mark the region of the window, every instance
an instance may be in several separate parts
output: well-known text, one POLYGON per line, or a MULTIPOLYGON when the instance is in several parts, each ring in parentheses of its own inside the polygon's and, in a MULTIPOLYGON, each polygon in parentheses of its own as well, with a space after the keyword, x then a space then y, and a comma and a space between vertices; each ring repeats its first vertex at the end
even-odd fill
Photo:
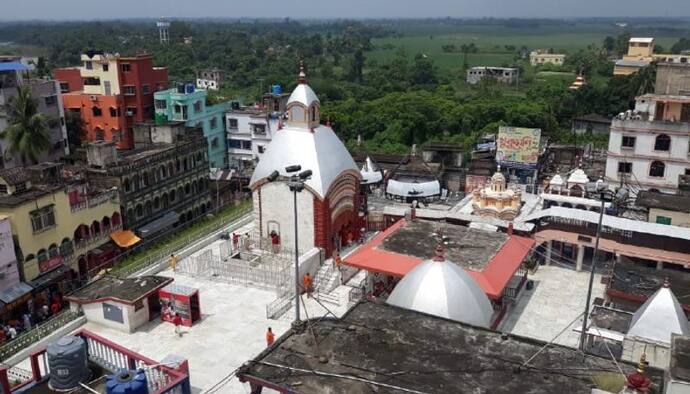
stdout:
POLYGON ((121 307, 111 304, 103 302, 102 306, 103 310, 103 316, 105 320, 108 320, 122 324, 124 324, 123 311, 121 307))
POLYGON ((104 131, 102 130, 103 129, 97 128, 95 130, 95 140, 98 141, 103 141, 104 139, 104 131))
POLYGON ((30 212, 30 217, 32 225, 33 231, 35 233, 41 232, 56 226, 56 223, 54 214, 53 205, 50 205, 30 212))
POLYGON ((92 61, 85 61, 84 65, 85 69, 90 70, 94 69, 93 68, 93 64, 92 61))
POLYGON ((117 109, 113 107, 111 107, 109 108, 110 114, 111 117, 116 117, 118 116, 117 109))
POLYGON ((263 154, 265 151, 265 147, 266 146, 260 145, 257 147, 258 151, 259 154, 263 154))
POLYGON ((179 114, 181 111, 181 106, 179 104, 175 104, 174 107, 174 112, 179 114))
POLYGON ((126 110, 126 116, 135 116, 137 113, 137 108, 135 107, 127 107, 126 110))
POLYGON ((111 132, 111 138, 113 142, 120 142, 121 138, 121 133, 118 131, 120 130, 112 129, 111 132))
POLYGON ((229 118, 227 119, 228 123, 228 128, 231 129, 237 129, 238 127, 238 119, 234 118, 229 118))
POLYGON ((60 82, 60 89, 61 93, 67 93, 70 91, 69 88, 69 83, 65 82, 60 82))
POLYGON ((618 165, 618 172, 621 173, 630 174, 632 171, 632 163, 626 162, 619 162, 618 165))
POLYGON ((686 168, 684 172, 684 175, 690 175, 690 168, 686 168))
POLYGON ((623 136, 622 138, 622 142, 621 147, 625 149, 626 148, 630 148, 630 149, 635 147, 636 137, 630 136, 623 136))
POLYGON ((671 142, 669 135, 662 134, 658 136, 657 135, 655 142, 654 150, 657 151, 669 151, 671 142))
POLYGON ((167 108, 167 104, 166 100, 162 100, 158 99, 154 101, 155 105, 155 108, 158 109, 165 109, 167 108))
POLYGON ((218 138, 216 137, 214 138, 213 139, 211 145, 213 148, 217 148, 218 146, 218 138))
POLYGON ((655 222, 659 224, 671 225, 672 220, 670 217, 660 216, 656 216, 655 222))
POLYGON ((252 132, 256 134, 262 134, 262 135, 266 134, 266 125, 262 124, 254 124, 250 127, 252 128, 252 132))
POLYGON ((202 110, 202 106, 201 101, 196 101, 193 106, 194 112, 196 113, 200 113, 202 110))
POLYGON ((100 86, 100 78, 96 77, 85 77, 87 78, 83 78, 83 84, 87 86, 100 86))
POLYGON ((8 189, 6 184, 0 184, 0 194, 8 194, 8 189))
POLYGON ((123 87, 124 95, 130 95, 128 96, 136 95, 136 87, 131 85, 127 85, 123 87))
POLYGON ((210 127, 212 130, 216 129, 218 125, 217 118, 216 119, 215 117, 210 119, 210 127))
POLYGON ((690 104, 685 103, 681 105, 680 121, 683 122, 690 122, 690 104))
POLYGON ((103 64, 102 67, 102 71, 104 72, 108 72, 109 70, 109 65, 107 64, 103 64))
POLYGON ((142 90, 142 94, 150 94, 150 85, 146 84, 143 84, 141 90, 142 90))
POLYGON ((94 117, 98 117, 102 116, 102 112, 101 108, 97 107, 93 106, 95 107, 92 107, 92 113, 94 117))
POLYGON ((665 168, 665 164, 663 162, 659 161, 653 161, 651 164, 649 172, 649 176, 652 177, 664 177, 665 168))
POLYGON ((131 65, 127 63, 125 63, 121 65, 121 68, 122 72, 127 73, 131 71, 131 65))

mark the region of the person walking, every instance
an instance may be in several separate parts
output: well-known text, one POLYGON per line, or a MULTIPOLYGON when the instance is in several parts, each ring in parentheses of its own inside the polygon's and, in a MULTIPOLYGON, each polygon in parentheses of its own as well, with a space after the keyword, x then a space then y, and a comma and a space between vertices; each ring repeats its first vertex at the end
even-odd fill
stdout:
POLYGON ((308 296, 310 296, 313 290, 313 279, 308 271, 304 276, 303 279, 303 285, 304 289, 308 296))
POLYGON ((171 269, 172 267, 173 272, 176 272, 177 262, 177 257, 173 254, 171 254, 170 258, 170 262, 169 263, 171 269))
POLYGON ((268 329, 266 333, 266 339, 267 347, 271 347, 275 340, 275 336, 273 332, 271 327, 268 327, 268 329))
POLYGON ((8 329, 8 334, 11 340, 15 339, 17 335, 17 332, 14 326, 10 325, 8 329))
POLYGON ((182 337, 182 332, 180 327, 182 322, 182 320, 179 314, 175 313, 175 314, 173 318, 173 323, 175 327, 175 334, 179 336, 180 337, 182 337))

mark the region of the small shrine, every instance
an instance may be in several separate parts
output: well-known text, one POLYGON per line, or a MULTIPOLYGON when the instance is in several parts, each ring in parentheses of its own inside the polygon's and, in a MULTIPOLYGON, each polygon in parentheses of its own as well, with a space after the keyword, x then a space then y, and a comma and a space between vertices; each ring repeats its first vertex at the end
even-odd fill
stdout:
POLYGON ((507 182, 504 176, 500 171, 500 165, 496 172, 491 178, 487 186, 475 189, 473 193, 473 214, 484 217, 491 217, 506 220, 513 220, 519 213, 521 206, 521 191, 514 187, 507 187, 507 182))

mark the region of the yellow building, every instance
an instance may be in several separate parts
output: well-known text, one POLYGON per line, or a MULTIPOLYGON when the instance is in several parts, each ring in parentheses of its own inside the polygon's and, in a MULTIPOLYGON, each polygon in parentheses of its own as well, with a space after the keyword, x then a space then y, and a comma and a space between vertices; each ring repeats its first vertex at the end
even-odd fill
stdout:
POLYGON ((83 274, 89 267, 89 252, 108 241, 110 233, 121 227, 120 209, 116 190, 110 190, 98 193, 88 193, 83 185, 68 185, 58 179, 46 184, 33 185, 29 175, 30 171, 40 171, 55 164, 44 163, 33 167, 0 170, 0 215, 7 215, 10 219, 13 236, 20 252, 17 257, 24 280, 28 282, 35 279, 40 275, 54 270, 63 265, 76 270, 83 274))
POLYGON ((512 220, 519 215, 521 204, 521 191, 514 187, 507 187, 507 182, 499 167, 495 174, 491 178, 488 185, 482 188, 478 188, 473 191, 473 214, 478 216, 495 218, 505 220, 512 220))
POLYGON ((642 68, 647 66, 652 62, 681 63, 686 63, 690 62, 690 55, 678 54, 654 54, 654 38, 636 38, 634 37, 629 39, 628 52, 623 57, 615 62, 614 71, 614 75, 630 75, 635 73, 642 68))
POLYGON ((667 194, 649 191, 640 191, 637 196, 635 205, 648 209, 648 222, 684 227, 690 227, 690 196, 682 195, 667 194))
POLYGON ((119 56, 115 55, 99 53, 89 53, 81 55, 81 63, 80 72, 83 82, 83 90, 84 94, 102 95, 116 95, 120 94, 120 85, 118 75, 118 67, 117 60, 119 56))
POLYGON ((530 53, 530 62, 532 66, 535 66, 547 64, 552 64, 558 66, 563 65, 565 58, 565 54, 557 54, 549 53, 545 50, 535 50, 530 53))

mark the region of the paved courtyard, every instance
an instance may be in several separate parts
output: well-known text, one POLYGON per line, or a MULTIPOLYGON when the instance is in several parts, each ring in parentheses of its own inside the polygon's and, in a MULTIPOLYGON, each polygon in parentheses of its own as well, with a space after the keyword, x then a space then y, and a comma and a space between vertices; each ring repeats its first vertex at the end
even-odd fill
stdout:
MULTIPOLYGON (((534 283, 534 288, 530 290, 523 289, 522 294, 499 328, 502 331, 546 341, 550 341, 580 314, 584 311, 589 275, 588 271, 578 272, 569 268, 553 265, 539 267, 538 271, 529 277, 534 283)), ((580 318, 558 337, 555 343, 572 347, 578 347, 580 333, 573 331, 581 329, 582 319, 580 318)), ((603 297, 605 286, 601 282, 601 275, 595 274, 592 297, 603 297)))

